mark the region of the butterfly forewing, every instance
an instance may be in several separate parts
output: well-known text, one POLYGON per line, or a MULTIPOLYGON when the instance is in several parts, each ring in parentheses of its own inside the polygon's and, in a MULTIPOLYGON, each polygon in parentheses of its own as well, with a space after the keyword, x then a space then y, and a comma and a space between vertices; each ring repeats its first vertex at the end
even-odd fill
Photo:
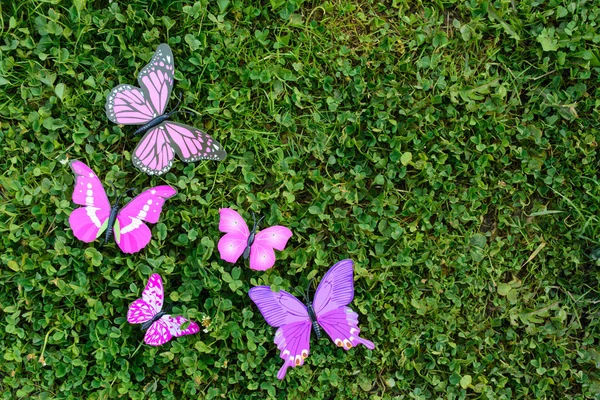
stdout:
POLYGON ((109 95, 105 106, 106 114, 110 121, 118 124, 129 125, 143 125, 149 122, 153 119, 159 116, 143 93, 141 89, 131 85, 125 84, 121 84, 112 89, 109 95))
POLYGON ((160 44, 154 54, 151 60, 140 72, 138 76, 138 82, 141 88, 145 93, 145 98, 149 100, 157 115, 161 115, 165 113, 167 105, 174 83, 174 59, 173 54, 170 48, 167 44, 160 44))

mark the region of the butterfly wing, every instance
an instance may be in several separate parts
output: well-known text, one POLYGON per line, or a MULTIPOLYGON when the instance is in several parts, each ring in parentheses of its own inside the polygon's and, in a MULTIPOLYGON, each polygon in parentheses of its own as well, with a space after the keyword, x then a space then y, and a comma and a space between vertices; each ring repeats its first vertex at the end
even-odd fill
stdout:
POLYGON ((140 72, 138 76, 138 82, 145 95, 145 98, 149 100, 154 109, 160 115, 164 114, 173 87, 174 79, 174 59, 173 54, 170 48, 167 44, 160 44, 154 54, 151 60, 140 72))
POLYGON ((120 248, 126 253, 134 253, 140 250, 148 244, 151 238, 151 234, 150 230, 144 222, 157 223, 165 200, 175 195, 178 192, 173 188, 169 186, 158 186, 149 189, 143 192, 132 200, 124 207, 119 211, 115 225, 115 239, 120 248))
POLYGON ((134 165, 143 172, 152 175, 160 175, 165 173, 172 167, 174 156, 173 148, 170 144, 170 140, 164 127, 163 123, 147 131, 134 150, 132 160, 134 165))
POLYGON ((87 165, 80 161, 74 160, 70 165, 76 177, 75 186, 72 197, 73 202, 79 205, 86 206, 77 209, 72 212, 69 218, 69 223, 75 236, 80 240, 87 242, 91 242, 101 235, 106 228, 106 223, 110 213, 111 207, 105 191, 98 177, 87 165))
POLYGON ((231 263, 235 263, 245 250, 250 233, 247 225, 239 213, 232 209, 228 208, 221 208, 219 211, 220 215, 219 230, 226 233, 219 241, 218 248, 221 258, 226 261, 231 263))
POLYGON ((256 233, 254 242, 251 247, 250 258, 250 268, 256 270, 266 270, 272 267, 275 262, 275 254, 273 248, 282 251, 285 247, 292 234, 291 230, 282 226, 273 226, 256 233))
POLYGON ((313 304, 318 323, 328 334, 337 346, 342 347, 347 350, 359 344, 364 344, 368 349, 372 349, 376 346, 371 342, 363 338, 359 337, 360 330, 358 327, 358 315, 351 309, 347 306, 353 299, 354 294, 353 283, 353 264, 352 260, 342 260, 331 267, 322 280, 317 288, 313 304))
POLYGON ((140 72, 138 76, 138 81, 140 88, 126 84, 118 85, 109 93, 105 107, 107 116, 113 123, 128 125, 144 125, 159 116, 164 114, 173 86, 174 66, 174 61, 172 52, 168 45, 162 43, 158 47, 151 60, 140 72))
POLYGON ((108 119, 114 123, 126 125, 142 125, 147 123, 159 115, 149 102, 147 97, 140 88, 126 84, 121 84, 112 89, 107 98, 105 109, 108 119))
POLYGON ((309 354, 309 344, 311 324, 307 309, 298 299, 289 293, 283 290, 277 293, 271 291, 270 286, 257 286, 249 290, 249 295, 252 300, 257 306, 268 324, 280 328, 276 331, 274 341, 280 351, 280 357, 285 361, 277 375, 278 379, 284 379, 288 368, 303 365, 304 361, 309 354))
POLYGON ((181 160, 185 162, 193 162, 201 159, 222 160, 226 158, 227 154, 221 145, 209 135, 191 126, 171 121, 165 121, 164 126, 170 140, 170 144, 181 160))
POLYGON ((199 325, 196 322, 190 321, 189 325, 184 329, 180 327, 189 320, 181 316, 174 317, 169 315, 165 315, 160 319, 164 319, 169 328, 171 335, 176 337, 198 333, 200 329, 199 325))
POLYGON ((149 279, 147 284, 142 293, 142 298, 134 301, 129 307, 127 317, 128 322, 134 324, 139 324, 151 320, 162 308, 164 300, 164 289, 162 279, 159 274, 153 274, 149 279))
POLYGON ((171 334, 169 326, 165 319, 165 315, 152 324, 147 330, 145 335, 144 340, 146 344, 154 346, 158 346, 170 341, 173 335, 171 334))

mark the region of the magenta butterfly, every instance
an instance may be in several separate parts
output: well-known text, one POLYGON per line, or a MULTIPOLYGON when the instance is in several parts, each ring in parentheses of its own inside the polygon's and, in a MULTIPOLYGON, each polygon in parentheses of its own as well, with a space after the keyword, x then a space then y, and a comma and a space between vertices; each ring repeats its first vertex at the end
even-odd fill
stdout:
POLYGON ((277 345, 284 363, 277 375, 278 379, 284 379, 288 367, 302 366, 309 353, 309 340, 312 327, 319 340, 321 336, 321 328, 327 333, 336 345, 347 350, 361 343, 371 350, 376 346, 370 341, 359 337, 358 316, 352 309, 346 306, 353 300, 354 295, 353 280, 353 261, 348 259, 339 262, 329 269, 316 290, 313 302, 309 302, 308 295, 305 295, 306 306, 294 296, 286 291, 272 292, 269 286, 259 286, 251 288, 248 295, 257 306, 268 324, 280 328, 276 331, 274 341, 277 345))
POLYGON ((108 242, 113 232, 117 245, 126 253, 135 253, 145 247, 151 239, 151 231, 144 222, 154 223, 158 221, 164 201, 177 193, 175 189, 169 186, 159 186, 148 189, 137 196, 121 209, 120 206, 121 197, 131 189, 119 196, 112 207, 101 182, 95 173, 83 162, 75 160, 71 162, 71 168, 76 176, 75 186, 72 198, 74 203, 84 206, 74 210, 69 217, 69 222, 74 234, 78 239, 88 243, 94 241, 106 231, 104 243, 108 242))
POLYGON ((130 305, 127 315, 127 321, 132 324, 142 324, 141 330, 146 330, 144 340, 147 345, 158 346, 163 344, 176 337, 198 333, 200 329, 198 324, 194 322, 190 322, 186 328, 182 330, 182 325, 188 321, 188 320, 181 316, 173 317, 167 314, 168 311, 162 310, 164 298, 164 291, 162 279, 159 274, 151 275, 145 288, 142 293, 142 298, 136 300, 130 305))
POLYGON ((235 263, 242 254, 245 260, 250 256, 250 268, 256 270, 266 270, 272 267, 275 262, 275 256, 274 249, 281 251, 285 248, 287 242, 292 235, 291 229, 281 226, 273 226, 257 232, 257 226, 260 221, 254 223, 252 231, 250 232, 247 225, 239 213, 229 208, 223 208, 219 210, 220 216, 219 231, 227 233, 220 240, 218 244, 218 248, 221 258, 228 262, 235 263))
POLYGON ((172 51, 167 44, 160 44, 151 60, 141 71, 138 76, 139 88, 128 84, 121 84, 115 87, 108 95, 105 108, 107 117, 114 123, 128 125, 143 125, 133 133, 136 134, 147 132, 134 150, 132 158, 134 165, 142 171, 150 175, 160 175, 165 173, 171 168, 175 152, 183 162, 192 162, 202 159, 223 160, 227 155, 222 146, 209 135, 191 126, 167 120, 172 114, 177 113, 177 105, 173 111, 165 113, 167 105, 174 83, 174 60, 172 51))

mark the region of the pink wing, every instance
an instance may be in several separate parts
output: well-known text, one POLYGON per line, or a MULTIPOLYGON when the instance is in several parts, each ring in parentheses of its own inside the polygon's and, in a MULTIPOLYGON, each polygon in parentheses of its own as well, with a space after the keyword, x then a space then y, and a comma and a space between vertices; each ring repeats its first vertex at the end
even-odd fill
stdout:
POLYGON ((223 208, 219 210, 220 215, 219 230, 226 233, 219 241, 218 248, 221 258, 226 261, 231 263, 235 263, 245 250, 250 233, 247 225, 239 213, 232 209, 228 208, 223 208))
POLYGON ((193 162, 202 159, 221 160, 225 159, 227 154, 224 150, 222 146, 209 135, 191 126, 171 121, 166 121, 163 126, 167 132, 170 139, 170 144, 181 160, 185 162, 193 162))
POLYGON ((154 110, 141 89, 131 85, 125 84, 121 84, 112 89, 107 98, 105 106, 106 114, 109 120, 117 124, 132 125, 143 125, 160 115, 154 110))
POLYGON ((157 186, 143 192, 132 200, 124 207, 120 211, 117 216, 117 220, 115 224, 115 239, 120 248, 126 253, 134 253, 140 250, 148 244, 151 238, 151 231, 143 222, 155 223, 158 221, 165 199, 172 197, 177 193, 175 189, 169 186, 157 186))
POLYGON ((169 315, 165 315, 153 323, 146 333, 144 340, 148 345, 157 346, 161 345, 172 339, 172 337, 176 337, 193 334, 199 332, 199 327, 197 323, 191 321, 187 328, 182 330, 181 326, 188 320, 181 316, 173 317, 169 315))
POLYGON ((347 350, 359 344, 363 344, 370 349, 374 349, 374 344, 367 340, 359 337, 360 330, 358 327, 358 315, 347 306, 353 299, 354 294, 353 283, 353 261, 348 259, 340 261, 330 268, 317 287, 313 304, 318 323, 328 334, 337 346, 342 347, 347 350))
POLYGON ((160 175, 166 173, 172 166, 175 152, 183 162, 192 162, 202 159, 223 160, 227 154, 219 143, 206 133, 187 125, 170 121, 166 121, 148 131, 135 148, 133 154, 133 164, 142 171, 150 175, 160 175))
POLYGON ((181 326, 189 320, 181 316, 173 317, 169 315, 164 315, 161 319, 165 320, 169 328, 171 334, 176 337, 198 333, 200 329, 199 325, 195 322, 191 321, 185 329, 181 329, 181 326))
POLYGON ((164 289, 162 279, 159 274, 152 274, 150 277, 146 286, 142 293, 142 298, 135 301, 130 305, 127 316, 128 323, 137 324, 148 321, 154 317, 162 308, 164 300, 164 289))
POLYGON ((77 209, 72 212, 69 218, 69 223, 75 236, 80 240, 86 242, 90 242, 94 240, 104 231, 106 227, 105 223, 109 216, 111 207, 102 184, 97 176, 87 165, 80 161, 76 160, 71 162, 71 168, 76 176, 75 186, 72 197, 74 203, 85 206, 77 209))
POLYGON ((283 290, 277 293, 271 291, 270 286, 257 286, 249 290, 249 295, 252 300, 257 306, 268 324, 275 327, 279 327, 275 335, 274 341, 280 351, 280 358, 284 359, 284 364, 279 371, 277 377, 282 380, 285 376, 288 368, 303 365, 305 359, 309 353, 309 344, 311 324, 307 309, 298 299, 289 293, 283 290))
POLYGON ((170 140, 164 127, 164 123, 159 125, 149 130, 143 137, 134 150, 132 160, 134 165, 143 172, 152 175, 160 175, 165 173, 172 167, 174 156, 173 148, 171 147, 170 140))
POLYGON ((138 82, 145 94, 145 98, 149 100, 153 107, 159 115, 164 114, 173 87, 174 67, 174 59, 173 54, 170 48, 167 44, 160 44, 149 63, 142 69, 138 76, 138 82))
POLYGON ((146 332, 144 339, 146 344, 154 346, 158 346, 163 344, 171 340, 172 336, 168 323, 165 320, 165 315, 158 320, 154 322, 146 332))
POLYGON ((255 239, 251 247, 250 260, 250 268, 256 270, 261 270, 263 271, 272 267, 275 262, 275 254, 273 248, 282 251, 285 247, 292 234, 291 230, 282 226, 273 226, 258 232, 255 236, 255 239))
POLYGON ((174 62, 172 51, 167 44, 160 44, 151 60, 140 72, 138 76, 138 82, 141 88, 125 84, 119 85, 110 91, 105 107, 107 116, 112 122, 127 125, 143 125, 155 118, 164 114, 173 86, 174 62))

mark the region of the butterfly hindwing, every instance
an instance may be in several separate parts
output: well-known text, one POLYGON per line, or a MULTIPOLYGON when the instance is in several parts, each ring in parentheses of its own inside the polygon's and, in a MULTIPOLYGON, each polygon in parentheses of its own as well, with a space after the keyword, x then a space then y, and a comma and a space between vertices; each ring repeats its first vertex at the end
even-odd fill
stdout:
POLYGON ((287 242, 292 235, 291 229, 281 226, 272 226, 256 233, 254 242, 251 247, 250 256, 250 268, 256 270, 260 270, 264 271, 274 266, 275 260, 275 256, 274 249, 281 251, 285 248, 287 242))
POLYGON ((148 244, 151 238, 151 234, 150 230, 144 222, 157 223, 165 200, 173 196, 177 193, 174 188, 165 185, 151 188, 138 195, 119 211, 115 225, 115 239, 120 248, 127 253, 134 253, 140 250, 148 244))

